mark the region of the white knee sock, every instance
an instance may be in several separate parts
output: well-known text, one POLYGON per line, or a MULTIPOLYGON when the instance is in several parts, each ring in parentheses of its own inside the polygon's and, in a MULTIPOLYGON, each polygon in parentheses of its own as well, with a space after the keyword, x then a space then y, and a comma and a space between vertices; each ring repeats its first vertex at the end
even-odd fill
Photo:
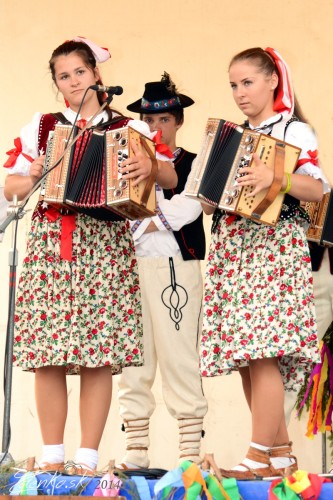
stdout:
MULTIPOLYGON (((255 461, 247 458, 246 458, 241 462, 245 465, 251 469, 263 468, 268 467, 268 465, 264 463, 255 461)), ((270 449, 269 447, 265 446, 252 442, 250 444, 251 448, 255 448, 262 451, 266 451, 270 449)), ((238 465, 234 467, 233 466, 232 470, 242 471, 246 471, 247 469, 241 465, 238 465)))
POLYGON ((39 461, 39 466, 43 466, 47 463, 52 464, 56 464, 64 462, 65 452, 64 448, 64 444, 58 444, 56 445, 43 445, 42 448, 42 456, 40 460, 39 461))
POLYGON ((98 451, 93 449, 85 448, 79 448, 76 452, 74 459, 75 464, 82 466, 82 468, 89 468, 93 470, 96 469, 98 462, 98 451))
MULTIPOLYGON (((274 468, 285 468, 290 466, 294 464, 295 463, 295 459, 294 458, 289 456, 284 456, 286 457, 271 457, 270 459, 272 464, 274 468)), ((284 445, 275 447, 280 449, 283 450, 284 447, 289 448, 289 445, 283 446, 284 445)), ((273 446, 272 450, 274 450, 273 446)))

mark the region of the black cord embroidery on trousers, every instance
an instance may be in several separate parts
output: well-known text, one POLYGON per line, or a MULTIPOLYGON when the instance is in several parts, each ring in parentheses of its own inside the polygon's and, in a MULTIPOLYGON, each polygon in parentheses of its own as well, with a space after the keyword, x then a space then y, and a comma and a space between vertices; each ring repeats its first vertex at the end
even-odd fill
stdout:
POLYGON ((188 302, 188 295, 186 289, 180 285, 176 283, 176 279, 173 258, 171 257, 169 261, 171 284, 162 291, 161 298, 163 303, 169 310, 169 315, 171 319, 175 324, 176 331, 180 329, 179 324, 183 316, 182 310, 188 302))

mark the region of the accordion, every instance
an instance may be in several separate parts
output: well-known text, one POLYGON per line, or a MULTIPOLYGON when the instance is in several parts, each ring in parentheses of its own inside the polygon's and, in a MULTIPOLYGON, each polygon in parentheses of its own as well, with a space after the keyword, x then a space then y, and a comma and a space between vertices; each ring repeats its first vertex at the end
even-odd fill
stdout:
POLYGON ((303 206, 307 212, 310 218, 310 225, 306 233, 308 241, 309 240, 325 246, 333 246, 333 190, 325 194, 320 202, 305 202, 303 206))
POLYGON ((41 184, 40 199, 56 207, 65 207, 75 211, 85 213, 95 218, 105 220, 119 220, 126 218, 133 220, 155 215, 156 206, 155 180, 157 165, 155 154, 155 143, 145 136, 129 126, 107 131, 87 129, 72 147, 65 151, 72 129, 71 125, 57 124, 54 130, 49 135, 44 166, 45 178, 41 184), (152 160, 153 167, 151 176, 133 187, 133 179, 128 180, 122 179, 119 168, 123 160, 133 155, 132 141, 141 147, 152 160))
POLYGON ((292 173, 296 166, 301 149, 285 142, 249 129, 245 129, 233 123, 218 119, 210 118, 207 123, 203 140, 200 151, 193 163, 185 189, 185 195, 191 198, 199 198, 204 203, 251 219, 257 222, 275 226, 277 222, 281 211, 284 198, 284 194, 280 193, 284 172, 292 173), (274 171, 273 185, 251 197, 252 186, 237 187, 236 179, 242 175, 241 168, 251 166, 253 153, 257 153, 263 162, 274 171))

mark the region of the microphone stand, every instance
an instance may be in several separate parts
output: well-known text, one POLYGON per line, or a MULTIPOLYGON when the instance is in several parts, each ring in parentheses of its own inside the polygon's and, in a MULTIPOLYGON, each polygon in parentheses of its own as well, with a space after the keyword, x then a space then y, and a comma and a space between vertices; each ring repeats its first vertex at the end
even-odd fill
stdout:
MULTIPOLYGON (((5 349, 4 370, 4 406, 3 425, 2 448, 2 452, 0 455, 0 466, 14 464, 14 461, 9 451, 10 435, 10 414, 11 404, 10 406, 12 387, 12 367, 13 349, 14 327, 14 321, 8 321, 7 326, 6 345, 5 349)), ((9 302, 8 317, 14 319, 16 288, 16 271, 18 260, 18 255, 16 246, 17 230, 17 224, 13 227, 12 242, 12 246, 9 252, 9 302)), ((18 213, 17 196, 13 197, 13 206, 8 209, 11 213, 7 219, 10 221, 17 220, 23 216, 25 212, 18 213)))
MULTIPOLYGON (((15 220, 16 224, 13 233, 13 238, 12 247, 9 252, 9 303, 5 353, 4 366, 4 403, 3 420, 2 451, 0 454, 0 467, 13 464, 14 460, 9 452, 9 448, 11 435, 10 419, 12 387, 12 366, 15 317, 16 277, 16 271, 18 259, 17 246, 17 234, 18 220, 22 218, 27 213, 24 209, 30 198, 40 186, 45 178, 53 169, 57 167, 67 152, 76 142, 86 129, 92 125, 93 121, 113 99, 113 95, 110 91, 107 98, 102 104, 96 113, 89 119, 87 123, 71 141, 69 141, 60 157, 56 161, 41 177, 35 184, 23 200, 18 206, 16 194, 13 197, 13 203, 8 210, 8 216, 0 225, 0 233, 4 233, 9 224, 15 220)), ((77 116, 72 128, 74 129, 77 116)), ((86 96, 84 95, 82 102, 86 96)))

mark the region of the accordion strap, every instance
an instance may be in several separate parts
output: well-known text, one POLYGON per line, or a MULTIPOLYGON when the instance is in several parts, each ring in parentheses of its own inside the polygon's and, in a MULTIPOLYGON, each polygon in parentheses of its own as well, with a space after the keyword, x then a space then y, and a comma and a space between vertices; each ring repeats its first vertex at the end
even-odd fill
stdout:
MULTIPOLYGON (((108 120, 108 121, 102 123, 103 129, 106 128, 110 127, 112 125, 125 120, 127 119, 128 120, 124 115, 120 115, 118 116, 117 116, 108 120)), ((98 127, 100 125, 99 123, 98 127)))
POLYGON ((279 192, 281 188, 283 179, 284 172, 285 158, 285 144, 281 142, 276 142, 275 147, 274 172, 274 176, 273 181, 264 198, 263 199, 252 212, 251 216, 257 219, 260 219, 262 215, 275 199, 279 192))
POLYGON ((70 121, 60 112, 55 112, 57 113, 51 113, 57 121, 65 125, 72 125, 70 121))
POLYGON ((147 144, 145 138, 141 136, 141 143, 148 154, 152 162, 152 168, 151 173, 146 183, 141 197, 140 204, 144 206, 146 206, 152 189, 156 179, 158 164, 157 166, 157 161, 153 153, 147 144))

